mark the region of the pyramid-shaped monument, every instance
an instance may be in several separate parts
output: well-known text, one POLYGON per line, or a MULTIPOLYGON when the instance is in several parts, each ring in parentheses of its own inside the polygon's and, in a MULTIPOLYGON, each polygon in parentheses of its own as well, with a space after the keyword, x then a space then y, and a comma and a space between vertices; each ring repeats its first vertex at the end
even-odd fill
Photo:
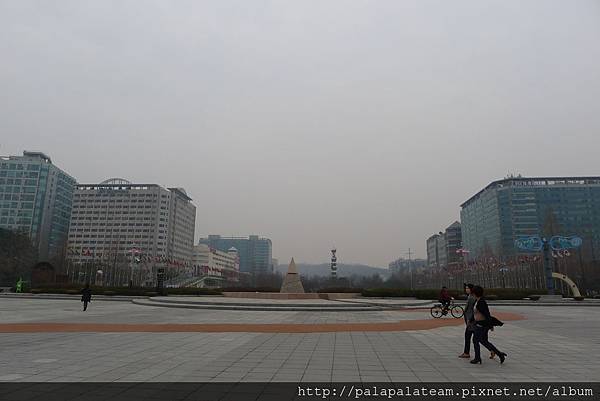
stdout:
POLYGON ((305 293, 304 289, 293 258, 290 263, 280 291, 282 293, 305 293))

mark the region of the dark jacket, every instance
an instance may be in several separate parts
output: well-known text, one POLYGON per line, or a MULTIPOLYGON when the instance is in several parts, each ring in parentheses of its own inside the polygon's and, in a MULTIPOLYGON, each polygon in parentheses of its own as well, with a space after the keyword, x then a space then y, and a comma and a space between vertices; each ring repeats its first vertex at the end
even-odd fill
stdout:
POLYGON ((442 289, 439 296, 439 300, 442 301, 450 301, 451 299, 451 297, 447 289, 442 289))
MULTIPOLYGON (((503 322, 499 321, 496 317, 491 316, 488 305, 485 299, 482 297, 475 303, 474 307, 478 312, 482 314, 485 319, 482 321, 476 321, 477 324, 485 327, 502 326, 503 322)), ((474 312, 473 314, 471 322, 475 322, 474 312)))
POLYGON ((84 302, 90 302, 92 293, 90 288, 85 288, 81 291, 82 295, 81 301, 84 302))

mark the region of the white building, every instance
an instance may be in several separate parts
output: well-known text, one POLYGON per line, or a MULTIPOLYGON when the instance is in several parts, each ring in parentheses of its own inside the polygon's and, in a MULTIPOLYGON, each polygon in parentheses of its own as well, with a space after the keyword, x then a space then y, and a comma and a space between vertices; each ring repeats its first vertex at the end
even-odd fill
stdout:
POLYGON ((218 287, 239 281, 239 258, 237 249, 232 247, 226 252, 211 248, 205 244, 199 244, 194 246, 192 263, 194 271, 194 276, 200 278, 195 285, 205 287, 218 287))
POLYGON ((166 268, 168 277, 175 277, 183 270, 191 270, 196 208, 182 188, 164 188, 155 184, 134 184, 121 179, 111 179, 98 184, 78 184, 73 197, 73 208, 68 240, 68 258, 73 265, 93 265, 105 271, 104 281, 114 284, 121 284, 133 278, 134 284, 144 284, 149 285, 154 281, 157 268, 166 268), (130 277, 116 277, 128 268, 131 272, 130 277))

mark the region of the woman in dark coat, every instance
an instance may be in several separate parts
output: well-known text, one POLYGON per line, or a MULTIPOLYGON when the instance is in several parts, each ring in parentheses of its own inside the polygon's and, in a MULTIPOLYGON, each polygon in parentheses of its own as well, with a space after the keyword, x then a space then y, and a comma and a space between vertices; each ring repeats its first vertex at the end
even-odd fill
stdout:
POLYGON ((86 284, 85 288, 80 292, 82 292, 82 296, 81 301, 84 304, 83 311, 86 311, 87 307, 89 302, 91 302, 91 289, 89 288, 89 284, 86 284))
POLYGON ((504 363, 507 354, 500 351, 488 340, 488 332, 493 326, 503 324, 495 318, 491 316, 486 300, 483 297, 483 288, 480 286, 475 286, 472 291, 472 292, 476 299, 474 307, 474 314, 472 320, 474 324, 474 336, 473 340, 475 353, 475 358, 469 362, 473 364, 481 363, 480 344, 498 356, 501 364, 504 363))

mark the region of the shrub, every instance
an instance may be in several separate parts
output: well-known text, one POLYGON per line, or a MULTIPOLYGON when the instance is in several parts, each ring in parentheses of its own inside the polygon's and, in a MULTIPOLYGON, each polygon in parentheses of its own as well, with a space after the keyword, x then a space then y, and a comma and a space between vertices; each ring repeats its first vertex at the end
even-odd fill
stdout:
MULTIPOLYGON (((414 290, 397 288, 378 288, 376 289, 367 289, 362 291, 362 296, 369 297, 414 297, 418 299, 438 300, 440 290, 436 289, 418 289, 414 290)), ((485 289, 485 297, 491 300, 519 300, 534 295, 541 294, 545 294, 546 290, 524 289, 485 289)), ((449 290, 450 295, 456 299, 465 299, 466 295, 462 291, 456 290, 449 290)))

